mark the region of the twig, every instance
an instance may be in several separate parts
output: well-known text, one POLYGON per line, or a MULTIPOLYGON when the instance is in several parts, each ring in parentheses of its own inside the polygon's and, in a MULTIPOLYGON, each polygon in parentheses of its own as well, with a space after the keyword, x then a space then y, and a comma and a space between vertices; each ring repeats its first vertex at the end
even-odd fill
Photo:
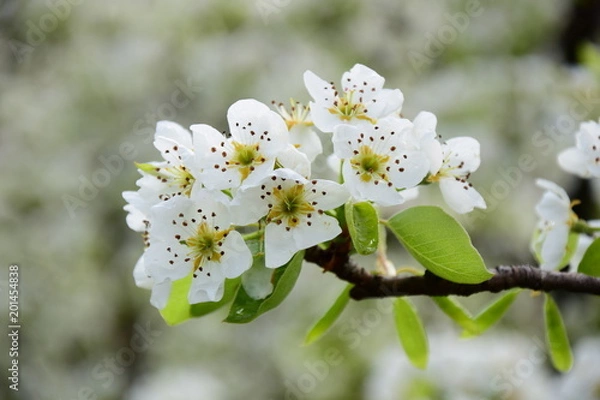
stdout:
POLYGON ((422 295, 431 296, 445 296, 450 295, 467 296, 483 292, 489 292, 496 293, 515 288, 522 288, 548 292, 558 290, 577 293, 600 295, 600 279, 579 273, 566 273, 542 270, 537 267, 530 265, 499 266, 491 270, 495 275, 487 281, 477 284, 462 284, 449 281, 427 272, 422 276, 398 277, 384 277, 373 274, 360 267, 349 258, 349 249, 346 243, 334 244, 326 250, 315 247, 308 249, 305 256, 306 260, 317 264, 329 272, 333 273, 339 278, 355 285, 350 292, 351 298, 358 300, 373 298, 422 295))

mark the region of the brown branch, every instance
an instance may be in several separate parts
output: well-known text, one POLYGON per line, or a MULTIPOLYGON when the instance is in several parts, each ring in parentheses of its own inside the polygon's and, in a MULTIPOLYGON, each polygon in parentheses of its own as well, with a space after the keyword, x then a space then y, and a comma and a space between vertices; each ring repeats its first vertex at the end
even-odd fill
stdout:
POLYGON ((579 273, 565 273, 550 271, 546 271, 530 265, 500 266, 491 270, 495 275, 487 281, 477 284, 462 284, 449 281, 427 272, 422 276, 398 277, 384 277, 373 274, 360 267, 349 258, 349 244, 345 243, 333 244, 326 250, 315 247, 307 250, 305 259, 320 266, 326 271, 333 273, 339 278, 355 285, 350 292, 351 297, 356 300, 371 298, 423 295, 430 296, 445 296, 450 295, 467 296, 483 292, 489 292, 496 293, 515 288, 522 288, 547 292, 558 290, 577 293, 600 295, 600 279, 579 273))

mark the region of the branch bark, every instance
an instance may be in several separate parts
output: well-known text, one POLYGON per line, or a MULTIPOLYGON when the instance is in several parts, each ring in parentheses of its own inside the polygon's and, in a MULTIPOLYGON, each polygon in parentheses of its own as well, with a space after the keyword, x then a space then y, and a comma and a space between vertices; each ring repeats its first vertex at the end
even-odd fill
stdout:
POLYGON ((314 247, 307 250, 305 259, 318 265, 326 271, 334 274, 339 278, 355 285, 350 292, 350 296, 355 300, 374 298, 421 295, 432 296, 445 296, 449 295, 468 296, 483 292, 489 292, 496 293, 515 288, 522 288, 547 292, 559 290, 576 293, 600 295, 600 279, 579 273, 564 273, 552 271, 545 271, 531 265, 499 266, 491 270, 495 275, 487 281, 477 284, 462 284, 449 281, 427 272, 422 276, 396 277, 384 277, 370 273, 350 259, 349 254, 350 247, 349 242, 333 244, 326 250, 314 247))

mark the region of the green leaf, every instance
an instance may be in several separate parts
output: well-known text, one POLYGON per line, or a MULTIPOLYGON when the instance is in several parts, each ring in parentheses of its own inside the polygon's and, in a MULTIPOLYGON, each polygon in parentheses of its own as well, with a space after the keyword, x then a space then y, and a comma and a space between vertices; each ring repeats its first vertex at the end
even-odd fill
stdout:
POLYGON ((349 202, 345 204, 345 216, 347 225, 354 247, 359 254, 366 255, 374 253, 377 249, 379 238, 379 219, 377 211, 370 202, 363 202, 355 203, 349 202))
POLYGON ((348 285, 335 301, 334 303, 321 319, 311 328, 305 338, 304 345, 308 345, 320 339, 330 328, 342 313, 348 303, 350 298, 349 293, 353 285, 348 285))
POLYGON ((586 251, 578 267, 578 272, 591 276, 596 277, 600 277, 600 238, 593 241, 586 251))
POLYGON ((294 286, 299 276, 305 251, 300 251, 285 265, 274 270, 272 279, 273 283, 273 291, 270 295, 263 299, 254 299, 248 295, 242 286, 240 286, 237 293, 225 322, 236 323, 247 323, 253 320, 262 314, 278 306, 288 295, 294 286))
POLYGON ((494 275, 486 269, 484 262, 477 250, 474 248, 466 231, 455 219, 438 207, 432 206, 419 206, 408 209, 397 214, 388 221, 388 226, 411 255, 433 274, 450 281, 458 283, 476 284, 487 280, 494 275))
POLYGON ((239 278, 226 280, 225 285, 223 298, 217 302, 207 302, 190 305, 188 299, 188 294, 192 281, 192 273, 184 278, 173 282, 166 307, 159 312, 167 324, 174 325, 181 323, 191 318, 200 317, 215 311, 231 301, 237 289, 240 285, 241 279, 239 278))
POLYGON ((551 296, 547 294, 544 309, 545 313, 546 335, 546 339, 552 362, 555 368, 562 372, 566 372, 571 369, 573 362, 573 358, 567 334, 559 309, 551 296))
POLYGON ((397 331, 400 341, 409 359, 414 366, 421 369, 425 369, 428 362, 428 342, 426 333, 419 316, 415 308, 409 300, 399 297, 394 302, 394 318, 397 331))
POLYGON ((442 311, 461 327, 467 331, 477 332, 477 326, 471 314, 457 301, 450 297, 430 297, 442 311))
POLYGON ((504 316, 521 291, 520 289, 516 289, 504 294, 498 299, 487 307, 475 317, 473 321, 475 325, 474 329, 468 329, 466 327, 461 336, 464 337, 473 337, 481 334, 491 327, 504 316))

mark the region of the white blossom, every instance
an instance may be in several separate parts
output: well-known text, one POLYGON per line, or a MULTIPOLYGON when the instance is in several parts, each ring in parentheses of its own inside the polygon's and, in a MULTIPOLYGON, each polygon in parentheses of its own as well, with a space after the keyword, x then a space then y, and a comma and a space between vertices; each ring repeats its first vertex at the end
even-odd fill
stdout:
POLYGON ((537 229, 532 242, 532 250, 537 254, 540 259, 540 268, 548 270, 553 270, 559 268, 568 250, 569 236, 572 224, 577 220, 577 216, 571 211, 572 204, 565 190, 553 182, 543 179, 537 179, 536 184, 545 191, 535 208, 536 213, 540 218, 537 229))
POLYGON ((275 165, 275 161, 280 152, 288 148, 287 128, 282 118, 275 112, 265 105, 253 99, 238 100, 229 109, 227 115, 231 137, 227 138, 211 126, 204 124, 191 125, 197 147, 196 152, 196 159, 198 166, 202 168, 201 177, 203 183, 207 188, 220 190, 235 188, 243 184, 247 185, 255 183, 271 172, 275 165))
POLYGON ((351 70, 343 74, 339 91, 333 82, 328 83, 310 71, 304 72, 304 83, 314 101, 310 103, 311 115, 314 123, 322 132, 333 132, 334 127, 341 123, 354 125, 367 122, 373 124, 379 119, 400 111, 403 101, 403 93, 398 89, 383 89, 385 79, 371 69, 361 64, 356 64, 351 70))
POLYGON ((577 175, 583 178, 600 177, 600 123, 593 121, 580 123, 580 127, 575 137, 576 141, 576 145, 561 152, 558 157, 559 165, 566 171, 577 175))
POLYGON ((154 204, 168 199, 174 196, 182 195, 189 196, 198 178, 199 171, 194 161, 194 144, 190 132, 174 122, 166 121, 158 121, 156 130, 154 144, 161 154, 163 161, 137 164, 138 170, 142 176, 136 183, 140 188, 140 196, 147 202, 154 204))
POLYGON ((447 204, 456 212, 462 214, 472 211, 475 207, 485 209, 486 205, 485 201, 481 195, 473 188, 472 184, 468 182, 471 173, 477 170, 480 164, 480 144, 476 139, 469 137, 459 137, 450 139, 441 145, 441 152, 437 156, 437 161, 434 157, 431 163, 436 165, 440 165, 439 169, 428 177, 428 181, 439 183, 442 195, 447 204))
POLYGON ((311 163, 323 150, 321 141, 318 135, 313 128, 314 125, 310 116, 310 108, 299 103, 292 99, 290 100, 291 106, 289 112, 282 103, 276 105, 277 110, 284 120, 289 132, 289 142, 301 152, 306 155, 311 163))
POLYGON ((158 204, 152 208, 150 216, 149 245, 144 258, 146 269, 155 282, 153 289, 154 302, 164 306, 170 282, 184 278, 191 274, 193 278, 188 298, 190 304, 208 301, 217 301, 222 298, 225 279, 238 277, 252 265, 252 255, 239 232, 234 230, 226 196, 219 192, 212 192, 205 189, 194 190, 190 198, 179 196, 158 204))
POLYGON ((333 140, 335 155, 344 161, 342 168, 344 184, 356 200, 369 200, 384 206, 389 206, 402 203, 404 199, 401 190, 411 189, 421 183, 428 173, 430 165, 426 155, 420 150, 418 140, 408 132, 412 126, 409 120, 394 117, 389 117, 378 120, 377 124, 357 126, 347 125, 338 125, 334 131, 333 140))
POLYGON ((269 268, 276 268, 288 262, 296 252, 332 239, 342 232, 336 219, 324 213, 325 211, 338 207, 347 201, 349 196, 344 188, 335 182, 324 180, 308 180, 290 169, 282 168, 275 171, 255 186, 246 186, 238 192, 232 203, 236 224, 247 225, 265 217, 265 265, 269 268))

